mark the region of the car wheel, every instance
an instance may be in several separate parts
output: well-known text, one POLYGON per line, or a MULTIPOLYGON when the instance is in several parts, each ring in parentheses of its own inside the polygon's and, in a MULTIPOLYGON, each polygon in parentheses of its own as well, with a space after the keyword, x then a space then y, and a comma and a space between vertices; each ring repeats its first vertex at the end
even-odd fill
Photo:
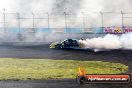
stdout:
POLYGON ((56 48, 60 48, 58 49, 62 48, 62 45, 61 44, 57 44, 56 47, 56 48))

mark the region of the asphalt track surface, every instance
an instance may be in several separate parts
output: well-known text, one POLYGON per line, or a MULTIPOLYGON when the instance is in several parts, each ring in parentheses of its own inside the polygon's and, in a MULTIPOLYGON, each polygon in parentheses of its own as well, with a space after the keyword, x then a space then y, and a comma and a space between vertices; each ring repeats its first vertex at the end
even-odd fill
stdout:
MULTIPOLYGON (((35 59, 46 59, 63 60, 74 60, 97 61, 101 60, 102 61, 112 62, 121 63, 129 66, 129 71, 125 73, 132 75, 132 51, 130 50, 116 50, 110 51, 104 52, 106 51, 98 52, 94 53, 94 52, 85 51, 65 50, 59 50, 49 49, 49 45, 45 44, 47 45, 37 46, 0 46, 0 58, 15 58, 24 59, 28 58, 35 59)), ((0 81, 0 88, 132 88, 132 83, 128 84, 94 84, 78 85, 75 80, 76 79, 63 79, 59 80, 36 80, 20 81, 10 80, 4 81, 0 81)))

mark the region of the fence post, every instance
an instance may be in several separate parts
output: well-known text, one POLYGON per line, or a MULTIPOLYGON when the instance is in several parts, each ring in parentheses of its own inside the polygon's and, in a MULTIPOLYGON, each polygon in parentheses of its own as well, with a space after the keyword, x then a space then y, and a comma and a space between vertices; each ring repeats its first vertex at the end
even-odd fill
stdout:
POLYGON ((34 21, 35 17, 34 18, 34 13, 32 11, 32 18, 33 16, 32 21, 32 26, 33 32, 37 32, 35 30, 35 25, 34 21))
POLYGON ((101 24, 103 30, 104 24, 104 16, 103 12, 100 12, 101 16, 101 24))
POLYGON ((64 12, 65 18, 65 27, 67 31, 67 14, 68 13, 64 12))
POLYGON ((83 18, 82 16, 83 22, 83 28, 82 33, 84 33, 85 29, 85 19, 84 12, 82 12, 83 18))
POLYGON ((121 11, 122 19, 122 29, 124 29, 124 15, 123 11, 121 11))
POLYGON ((3 11, 3 22, 4 32, 6 32, 6 27, 5 16, 6 15, 5 12, 6 9, 3 9, 4 13, 3 11))
POLYGON ((47 17, 48 25, 48 29, 50 29, 50 22, 49 13, 47 11, 47 15, 48 19, 47 17))
POLYGON ((20 33, 21 33, 20 22, 20 13, 17 13, 18 24, 19 32, 20 33))

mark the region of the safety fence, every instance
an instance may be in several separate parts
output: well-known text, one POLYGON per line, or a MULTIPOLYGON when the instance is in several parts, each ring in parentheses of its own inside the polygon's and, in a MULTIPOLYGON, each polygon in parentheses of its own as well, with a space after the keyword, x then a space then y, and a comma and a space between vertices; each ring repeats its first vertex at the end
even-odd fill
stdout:
POLYGON ((61 14, 43 13, 32 13, 28 14, 22 13, 9 13, 3 12, 5 13, 0 13, 0 32, 5 33, 26 33, 24 32, 33 33, 72 33, 76 33, 74 34, 81 33, 121 33, 132 32, 132 23, 131 21, 132 17, 132 13, 128 13, 124 12, 120 11, 122 12, 96 12, 92 13, 84 12, 80 14, 70 14, 65 12, 61 14))

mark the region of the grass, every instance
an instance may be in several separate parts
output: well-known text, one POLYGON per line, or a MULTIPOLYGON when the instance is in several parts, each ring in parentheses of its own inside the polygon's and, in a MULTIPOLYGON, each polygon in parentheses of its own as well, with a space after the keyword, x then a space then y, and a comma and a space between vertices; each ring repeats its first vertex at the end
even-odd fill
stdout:
POLYGON ((0 58, 0 80, 27 80, 44 79, 51 79, 68 78, 75 78, 77 73, 77 69, 80 65, 84 67, 86 70, 88 74, 117 74, 126 72, 128 70, 128 66, 126 66, 122 64, 118 63, 114 63, 98 61, 85 61, 67 60, 57 60, 39 59, 26 59, 8 58, 0 58))

